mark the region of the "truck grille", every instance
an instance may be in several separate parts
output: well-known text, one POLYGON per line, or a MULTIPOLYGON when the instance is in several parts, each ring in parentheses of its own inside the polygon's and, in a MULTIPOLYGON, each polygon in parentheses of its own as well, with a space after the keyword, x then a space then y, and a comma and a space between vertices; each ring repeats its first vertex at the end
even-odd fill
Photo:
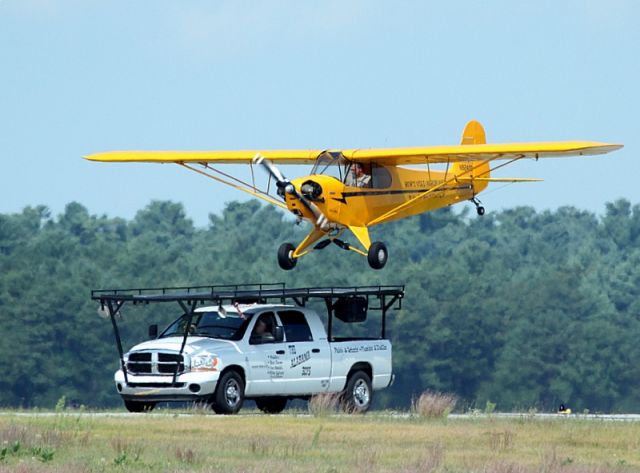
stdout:
POLYGON ((176 363, 179 363, 178 374, 184 373, 184 356, 175 353, 161 352, 138 352, 136 353, 130 353, 126 366, 127 372, 135 375, 139 374, 156 375, 171 375, 175 373, 176 367, 176 363))

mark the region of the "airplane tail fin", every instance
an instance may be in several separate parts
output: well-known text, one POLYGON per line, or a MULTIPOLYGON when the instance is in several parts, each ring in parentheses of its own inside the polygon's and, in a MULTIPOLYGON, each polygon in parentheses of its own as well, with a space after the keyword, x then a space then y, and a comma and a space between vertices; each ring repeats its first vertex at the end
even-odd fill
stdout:
MULTIPOLYGON (((489 163, 483 163, 480 161, 468 161, 470 162, 454 163, 452 166, 452 170, 456 175, 463 174, 463 177, 472 180, 475 194, 479 193, 489 185, 488 178, 490 178, 490 168, 489 163), (472 178, 485 178, 482 180, 476 180, 472 178)), ((486 144, 486 136, 483 126, 477 121, 471 120, 466 125, 462 135, 461 145, 486 144)))

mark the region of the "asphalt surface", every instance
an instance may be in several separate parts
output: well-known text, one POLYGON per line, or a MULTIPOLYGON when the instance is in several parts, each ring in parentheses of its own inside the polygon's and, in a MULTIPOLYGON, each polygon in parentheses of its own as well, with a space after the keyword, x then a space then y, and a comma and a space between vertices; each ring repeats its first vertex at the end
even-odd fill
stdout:
MULTIPOLYGON (((212 412, 200 413, 201 412, 192 413, 177 411, 165 410, 145 414, 116 411, 107 411, 99 412, 66 410, 63 414, 55 412, 33 410, 35 411, 0 411, 0 416, 35 417, 50 417, 62 415, 102 418, 115 417, 134 417, 138 416, 161 417, 200 417, 204 415, 221 419, 231 419, 235 417, 259 417, 267 415, 257 412, 242 413, 232 416, 216 415, 212 412)), ((640 414, 566 414, 544 413, 494 413, 490 414, 480 413, 468 413, 466 414, 450 414, 447 419, 456 420, 484 419, 488 418, 507 419, 538 420, 542 421, 565 420, 609 421, 624 422, 640 422, 640 414)), ((373 411, 369 414, 373 417, 402 418, 410 418, 414 416, 406 412, 373 411)), ((311 417, 311 414, 297 412, 291 413, 284 413, 278 416, 311 417)), ((348 417, 348 414, 336 414, 335 417, 348 417)))

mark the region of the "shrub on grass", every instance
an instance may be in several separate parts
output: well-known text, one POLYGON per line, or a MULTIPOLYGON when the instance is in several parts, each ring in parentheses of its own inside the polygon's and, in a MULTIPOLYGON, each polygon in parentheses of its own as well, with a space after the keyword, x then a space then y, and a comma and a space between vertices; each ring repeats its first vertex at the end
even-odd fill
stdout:
POLYGON ((430 391, 424 391, 418 398, 413 400, 412 405, 412 410, 414 414, 420 417, 437 418, 447 417, 452 411, 457 403, 457 399, 455 395, 430 391))
POLYGON ((339 394, 335 393, 323 393, 312 396, 308 403, 308 409, 311 414, 317 417, 326 416, 335 413, 340 400, 339 394))

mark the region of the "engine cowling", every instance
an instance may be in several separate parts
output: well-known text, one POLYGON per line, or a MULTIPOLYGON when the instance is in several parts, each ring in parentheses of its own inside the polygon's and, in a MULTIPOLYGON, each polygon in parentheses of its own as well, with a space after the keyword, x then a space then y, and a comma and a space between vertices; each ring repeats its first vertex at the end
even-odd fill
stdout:
POLYGON ((307 180, 301 185, 300 190, 303 196, 312 201, 317 201, 321 198, 323 191, 322 186, 318 183, 312 180, 307 180))

